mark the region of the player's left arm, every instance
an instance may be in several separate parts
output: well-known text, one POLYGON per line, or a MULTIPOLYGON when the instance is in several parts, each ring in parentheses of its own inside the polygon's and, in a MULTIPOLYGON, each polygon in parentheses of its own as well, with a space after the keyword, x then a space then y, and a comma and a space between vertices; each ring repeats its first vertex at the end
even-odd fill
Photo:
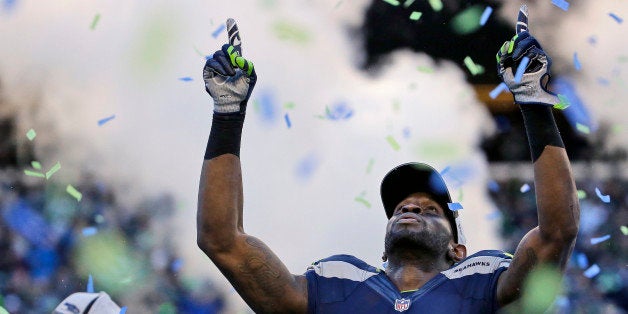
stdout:
POLYGON ((522 112, 532 156, 538 220, 538 225, 524 236, 517 248, 509 268, 501 274, 497 284, 496 299, 502 307, 520 298, 526 280, 533 271, 541 266, 549 266, 562 275, 573 248, 578 231, 579 219, 579 205, 575 183, 566 151, 552 114, 552 106, 560 101, 557 96, 547 90, 551 61, 538 42, 529 34, 527 24, 527 8, 522 6, 517 25, 517 34, 510 42, 506 42, 498 54, 498 63, 499 75, 509 88, 522 112), (514 71, 524 58, 530 59, 529 64, 521 78, 515 78, 514 71))

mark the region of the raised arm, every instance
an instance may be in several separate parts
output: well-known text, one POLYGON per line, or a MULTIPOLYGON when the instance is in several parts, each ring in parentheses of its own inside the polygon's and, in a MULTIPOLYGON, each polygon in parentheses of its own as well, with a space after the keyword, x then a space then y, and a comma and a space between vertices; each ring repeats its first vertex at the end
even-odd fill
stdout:
POLYGON ((214 101, 214 115, 200 180, 198 209, 197 214, 197 242, 202 251, 209 257, 253 310, 262 313, 301 313, 307 311, 307 285, 304 276, 293 276, 281 261, 262 241, 245 233, 243 227, 243 195, 241 165, 239 156, 241 135, 246 109, 246 105, 257 79, 253 65, 241 56, 241 43, 237 27, 233 19, 227 21, 230 45, 225 45, 206 62, 203 73, 206 89, 214 101))
POLYGON ((507 84, 522 112, 534 166, 534 176, 538 217, 538 226, 526 234, 517 247, 510 267, 500 276, 497 287, 497 299, 500 305, 510 304, 521 296, 523 285, 531 272, 542 265, 549 266, 562 275, 574 245, 578 230, 579 220, 579 206, 575 184, 566 152, 552 113, 552 106, 560 102, 558 97, 547 90, 551 60, 545 53, 538 42, 529 34, 527 24, 527 7, 522 6, 517 25, 517 34, 510 42, 506 42, 498 53, 499 74, 503 81, 507 84), (520 80, 515 73, 520 63, 525 63, 524 59, 530 59, 525 71, 520 80))

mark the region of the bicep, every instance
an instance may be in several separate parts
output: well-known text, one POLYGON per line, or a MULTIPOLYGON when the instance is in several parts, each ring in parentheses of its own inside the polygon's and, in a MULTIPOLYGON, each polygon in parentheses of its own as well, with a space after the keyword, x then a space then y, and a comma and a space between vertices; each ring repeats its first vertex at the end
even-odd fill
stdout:
POLYGON ((250 307, 256 312, 262 312, 303 313, 307 311, 307 283, 304 276, 292 275, 281 261, 263 242, 256 238, 242 233, 238 238, 232 250, 218 254, 212 258, 214 262, 250 307))
POLYGON ((560 274, 562 274, 573 246, 573 243, 566 243, 546 240, 541 237, 538 226, 526 234, 519 244, 514 255, 511 263, 507 270, 503 272, 498 280, 496 295, 498 303, 502 306, 506 305, 518 299, 521 295, 526 280, 532 271, 541 265, 549 266, 560 274))

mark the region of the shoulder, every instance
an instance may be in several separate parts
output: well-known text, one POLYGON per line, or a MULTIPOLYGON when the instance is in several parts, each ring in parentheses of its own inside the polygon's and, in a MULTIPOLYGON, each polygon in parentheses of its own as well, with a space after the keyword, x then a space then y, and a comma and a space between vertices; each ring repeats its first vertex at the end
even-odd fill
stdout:
POLYGON ((449 269, 440 273, 451 279, 459 278, 471 275, 482 274, 492 274, 501 269, 506 269, 510 264, 513 255, 497 250, 484 250, 476 253, 455 264, 449 269))
POLYGON ((340 255, 334 255, 317 261, 308 267, 307 272, 310 273, 314 273, 321 277, 331 278, 348 279, 355 281, 364 281, 370 277, 378 274, 381 270, 368 264, 360 259, 351 255, 346 255, 342 254, 340 255))

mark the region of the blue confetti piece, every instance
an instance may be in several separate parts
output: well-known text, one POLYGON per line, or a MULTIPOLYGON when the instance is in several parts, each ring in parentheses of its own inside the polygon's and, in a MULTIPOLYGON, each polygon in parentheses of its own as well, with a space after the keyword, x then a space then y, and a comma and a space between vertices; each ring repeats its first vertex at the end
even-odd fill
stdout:
POLYGON ((90 273, 88 280, 87 286, 87 290, 86 292, 90 293, 94 293, 94 288, 92 275, 90 273))
POLYGON ((122 307, 119 314, 126 314, 127 308, 127 306, 123 306, 125 307, 122 307))
POLYGON ((193 81, 193 78, 189 77, 182 77, 178 79, 181 81, 188 82, 190 81, 193 81))
POLYGON ((84 227, 82 231, 83 236, 87 237, 92 236, 96 234, 97 234, 98 230, 96 227, 84 227))
POLYGON ((10 11, 14 8, 16 3, 17 3, 17 0, 4 0, 2 4, 4 10, 6 11, 10 11))
POLYGON ((517 68, 514 80, 516 83, 520 83, 523 75, 530 60, 529 57, 525 56, 524 56, 521 61, 521 62, 517 68))
POLYGON ((212 37, 215 38, 217 38, 220 34, 221 32, 225 30, 226 27, 225 24, 220 24, 216 30, 212 33, 212 37))
POLYGON ((601 237, 593 238, 591 238, 590 241, 591 245, 595 245, 600 243, 606 241, 611 238, 611 235, 609 234, 606 235, 601 237))
POLYGON ((579 71, 581 70, 581 64, 578 58, 578 55, 576 51, 574 54, 573 60, 575 69, 579 71))
POLYGON ((564 11, 567 11, 569 7, 570 4, 567 2, 563 0, 552 0, 552 4, 553 4, 558 7, 564 11))
POLYGON ((598 265, 596 264, 591 265, 588 269, 584 271, 583 275, 588 278, 592 278, 599 274, 600 273, 600 269, 598 265))
POLYGON ((527 183, 525 184, 520 187, 520 191, 521 193, 525 193, 529 191, 530 189, 530 187, 527 183))
POLYGON ((492 7, 488 6, 487 6, 481 16, 480 21, 480 25, 484 26, 489 18, 493 11, 492 7))
POLYGON ((296 173, 297 177, 303 180, 307 180, 310 179, 318 167, 320 162, 318 157, 314 154, 309 154, 299 161, 296 167, 296 173))
POLYGON ((613 13, 609 13, 609 16, 615 20, 618 24, 621 24, 623 21, 623 19, 615 14, 613 13))
POLYGON ((577 254, 576 258, 578 266, 580 269, 584 269, 588 267, 588 259, 584 253, 580 253, 578 254, 577 254))
POLYGON ((455 202, 457 203, 449 203, 447 204, 449 209, 452 211, 457 211, 463 209, 463 206, 459 203, 455 202))
POLYGON ((508 89, 507 85, 503 82, 502 82, 494 89, 489 93, 489 97, 490 95, 491 99, 494 99, 501 93, 505 90, 509 90, 508 89))
POLYGON ((502 216, 500 211, 496 210, 486 215, 486 219, 489 220, 494 220, 501 217, 502 216))
POLYGON ((494 192, 498 192, 500 190, 500 186, 499 185, 496 181, 492 180, 488 182, 488 187, 490 191, 494 192))
POLYGON ((610 83, 607 79, 600 77, 598 78, 597 79, 598 84, 602 85, 603 86, 609 86, 610 84, 610 83))
POLYGON ((332 108, 326 108, 326 117, 331 120, 345 120, 350 118, 353 114, 354 113, 352 108, 345 102, 337 102, 330 107, 332 108))
POLYGON ((407 139, 410 138, 411 134, 411 130, 410 127, 405 127, 402 132, 403 133, 403 137, 407 139))
POLYGON ((171 270, 176 273, 180 271, 180 270, 183 266, 183 261, 181 258, 177 258, 179 259, 174 260, 171 265, 171 270))
POLYGON ((278 106, 273 93, 267 90, 260 95, 258 99, 260 107, 260 111, 262 120, 271 124, 275 122, 278 117, 277 116, 278 106))
POLYGON ((284 118, 286 122, 287 127, 290 128, 291 128, 291 123, 290 119, 288 115, 288 114, 287 112, 284 116, 284 118))
POLYGON ((101 126, 108 122, 109 121, 115 118, 115 115, 112 115, 112 116, 101 119, 98 121, 98 125, 101 126))
POLYGON ((603 195, 599 189, 599 188, 596 187, 595 190, 597 196, 605 203, 610 203, 610 196, 608 195, 603 195))
POLYGON ((589 44, 594 45, 597 43, 597 37, 593 35, 594 36, 590 36, 588 39, 589 44))

